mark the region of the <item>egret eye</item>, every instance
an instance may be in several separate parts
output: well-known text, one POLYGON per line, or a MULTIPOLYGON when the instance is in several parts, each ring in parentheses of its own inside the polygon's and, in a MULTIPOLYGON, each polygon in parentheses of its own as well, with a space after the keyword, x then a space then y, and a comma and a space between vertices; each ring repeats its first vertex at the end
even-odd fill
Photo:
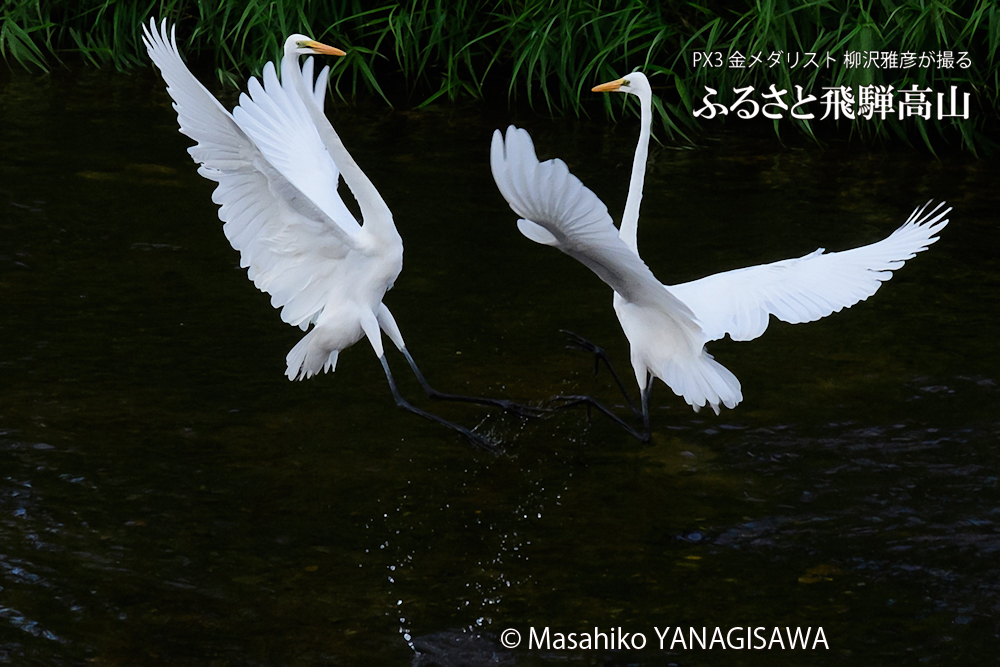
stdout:
POLYGON ((629 86, 630 84, 629 80, 625 79, 622 84, 622 86, 629 86))

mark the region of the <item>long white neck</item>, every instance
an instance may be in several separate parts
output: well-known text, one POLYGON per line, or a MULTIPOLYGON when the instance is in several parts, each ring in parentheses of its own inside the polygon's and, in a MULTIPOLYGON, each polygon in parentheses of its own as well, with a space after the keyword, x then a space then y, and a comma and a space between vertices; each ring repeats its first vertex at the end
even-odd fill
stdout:
POLYGON ((652 121, 651 98, 649 92, 639 93, 640 105, 640 133, 634 158, 628 194, 620 227, 620 237, 628 247, 638 254, 637 239, 638 220, 648 153, 648 146, 652 121))
POLYGON ((282 84, 289 82, 293 89, 305 106, 324 144, 345 181, 359 204, 366 229, 376 232, 383 232, 390 236, 398 237, 390 210, 371 181, 353 159, 327 118, 315 102, 313 92, 308 90, 298 64, 298 58, 285 56, 282 60, 281 66, 282 84))

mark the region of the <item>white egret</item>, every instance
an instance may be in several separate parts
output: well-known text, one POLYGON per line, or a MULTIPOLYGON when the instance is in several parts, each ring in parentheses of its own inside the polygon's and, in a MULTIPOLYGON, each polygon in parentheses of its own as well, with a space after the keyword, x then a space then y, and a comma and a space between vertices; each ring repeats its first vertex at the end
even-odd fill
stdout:
POLYGON ((297 33, 286 38, 280 83, 273 62, 265 64, 262 84, 254 77, 231 115, 183 64, 176 43, 175 30, 153 20, 143 28, 145 47, 164 78, 178 116, 181 132, 197 142, 189 151, 203 177, 218 183, 213 195, 226 236, 241 256, 241 265, 258 288, 271 294, 271 302, 285 322, 310 331, 288 352, 286 374, 292 381, 335 369, 340 351, 367 337, 381 363, 397 405, 461 433, 473 444, 490 450, 493 446, 466 428, 416 408, 400 396, 386 360, 380 331, 384 331, 406 358, 425 391, 435 397, 495 405, 524 413, 532 410, 503 400, 473 398, 435 392, 427 383, 406 348, 398 327, 382 299, 401 271, 403 246, 388 206, 345 147, 322 111, 329 69, 324 67, 314 84, 312 57, 299 69, 298 57, 307 54, 345 55, 343 51, 322 44, 297 33), (341 174, 359 204, 364 224, 359 224, 336 192, 341 174))
POLYGON ((637 253, 637 228, 652 117, 650 89, 646 76, 638 72, 592 88, 596 92, 614 91, 637 95, 641 108, 640 134, 620 229, 616 229, 604 204, 557 159, 539 163, 527 131, 510 126, 505 137, 495 130, 491 150, 491 170, 501 193, 519 217, 518 228, 530 240, 555 247, 586 265, 614 289, 613 306, 630 345, 631 362, 640 391, 644 429, 642 435, 588 397, 569 397, 592 403, 640 438, 649 439, 649 398, 654 377, 658 377, 697 411, 708 404, 718 415, 721 404, 733 409, 742 399, 741 385, 735 376, 704 349, 707 342, 729 336, 736 341, 753 340, 765 331, 771 314, 789 324, 814 321, 870 297, 904 262, 936 241, 950 208, 942 210, 943 203, 927 212, 928 204, 915 210, 906 223, 882 241, 842 252, 826 253, 823 248, 801 257, 725 272, 676 286, 661 285, 637 253))

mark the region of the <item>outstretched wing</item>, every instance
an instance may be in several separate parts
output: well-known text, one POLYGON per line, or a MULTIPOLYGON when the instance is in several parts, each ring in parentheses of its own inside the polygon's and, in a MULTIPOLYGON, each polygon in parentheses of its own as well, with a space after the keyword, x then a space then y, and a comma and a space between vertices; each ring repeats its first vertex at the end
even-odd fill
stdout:
POLYGON ((263 85, 253 76, 248 81, 249 96, 241 93, 239 105, 233 110, 233 118, 271 165, 338 224, 346 235, 353 237, 361 229, 337 192, 339 170, 323 143, 316 127, 304 105, 315 103, 315 94, 310 72, 293 65, 288 71, 293 76, 310 77, 304 89, 311 97, 303 100, 297 93, 292 81, 279 82, 274 63, 267 62, 262 73, 263 85))
POLYGON ((510 125, 504 139, 499 130, 494 132, 491 149, 491 168, 498 188, 511 207, 522 219, 518 221, 519 230, 531 240, 556 247, 588 267, 625 299, 638 305, 656 307, 687 328, 697 327, 687 306, 667 291, 637 254, 621 240, 603 202, 574 176, 563 161, 556 158, 539 164, 528 132, 510 125))
POLYGON ((727 334, 735 341, 753 340, 765 331, 771 315, 792 324, 814 321, 867 299, 906 261, 939 239, 936 234, 948 224, 947 215, 952 209, 942 202, 929 211, 929 203, 914 210, 907 222, 883 241, 841 252, 827 253, 821 248, 805 256, 721 273, 667 288, 691 308, 710 340, 720 339, 727 334))
MULTIPOLYGON (((169 31, 165 19, 158 30, 152 19, 149 26, 143 26, 144 42, 151 58, 161 72, 177 113, 181 131, 198 143, 188 151, 199 165, 199 174, 218 183, 212 200, 221 205, 219 213, 227 238, 241 254, 241 264, 258 288, 271 294, 271 305, 281 309, 282 320, 305 329, 320 314, 327 301, 331 277, 339 260, 358 246, 347 221, 357 227, 356 221, 334 220, 337 210, 329 211, 302 191, 269 161, 234 119, 184 65, 177 48, 174 29, 169 31)), ((332 162, 315 159, 312 167, 325 170, 317 180, 336 185, 338 175, 332 162)), ((308 143, 309 139, 297 138, 296 145, 308 143)))

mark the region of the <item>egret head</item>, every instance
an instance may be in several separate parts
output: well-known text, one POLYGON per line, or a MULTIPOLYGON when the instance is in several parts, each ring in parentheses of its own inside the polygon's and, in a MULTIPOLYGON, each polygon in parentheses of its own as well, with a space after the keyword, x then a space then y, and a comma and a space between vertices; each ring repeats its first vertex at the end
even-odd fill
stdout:
POLYGON ((317 54, 341 56, 347 55, 343 50, 323 44, 301 34, 292 34, 286 40, 284 46, 284 53, 298 55, 313 55, 317 54))
POLYGON ((642 94, 651 94, 651 90, 646 76, 640 72, 632 72, 625 77, 616 80, 601 84, 592 88, 592 92, 615 92, 628 93, 637 95, 642 94))

